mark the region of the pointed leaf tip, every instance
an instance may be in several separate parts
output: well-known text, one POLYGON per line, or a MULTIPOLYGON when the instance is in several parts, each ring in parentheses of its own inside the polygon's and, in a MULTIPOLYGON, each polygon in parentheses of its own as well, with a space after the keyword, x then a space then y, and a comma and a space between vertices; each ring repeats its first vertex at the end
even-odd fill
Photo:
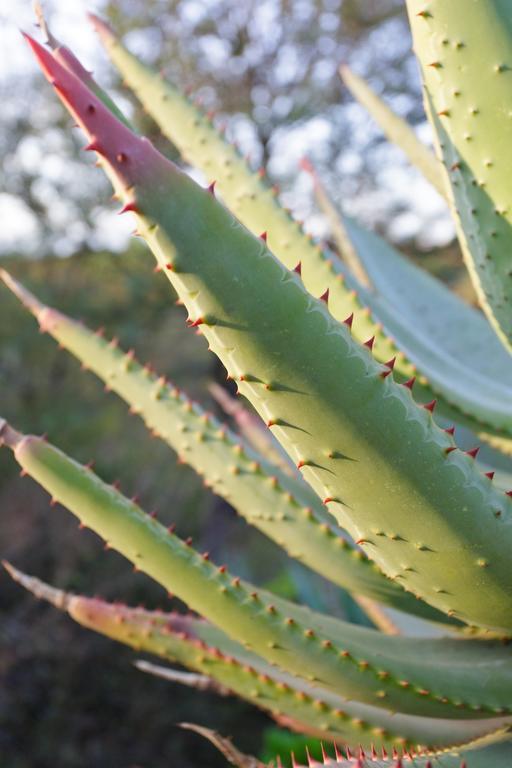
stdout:
POLYGON ((22 35, 30 47, 45 74, 50 81, 56 68, 52 65, 56 62, 50 52, 49 52, 29 34, 21 30, 22 35))
POLYGON ((102 41, 105 42, 115 39, 114 33, 110 26, 101 18, 92 12, 87 13, 87 18, 102 41))

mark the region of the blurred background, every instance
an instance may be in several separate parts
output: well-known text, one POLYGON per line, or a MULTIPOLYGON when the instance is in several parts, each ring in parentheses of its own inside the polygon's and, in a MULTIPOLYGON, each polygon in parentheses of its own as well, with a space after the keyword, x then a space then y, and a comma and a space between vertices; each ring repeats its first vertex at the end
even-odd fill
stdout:
MULTIPOLYGON (((470 297, 453 240, 453 228, 440 198, 382 137, 380 131, 341 85, 336 68, 347 61, 429 142, 429 133, 422 109, 419 81, 402 0, 118 0, 114 2, 50 0, 43 4, 55 35, 70 45, 137 124, 171 158, 177 154, 116 80, 84 16, 90 9, 109 19, 133 51, 199 98, 205 110, 211 110, 255 168, 264 164, 284 203, 315 237, 330 240, 328 222, 315 205, 311 178, 299 168, 302 157, 312 158, 336 206, 386 235, 408 253, 470 297)), ((2 168, 0 195, 0 261, 47 302, 107 332, 211 408, 208 382, 222 378, 202 339, 184 331, 183 310, 174 305, 166 279, 152 273, 153 259, 130 235, 131 223, 117 216, 106 181, 79 149, 83 141, 38 71, 16 28, 36 33, 30 0, 9 0, 0 8, 0 149, 2 168)), ((188 719, 234 735, 240 748, 257 753, 283 745, 267 717, 237 700, 196 693, 144 675, 133 667, 134 654, 86 631, 28 595, 0 573, 0 759, 8 768, 90 768, 200 768, 226 765, 209 745, 174 724, 188 719)), ((44 434, 81 462, 95 457, 97 473, 111 481, 118 478, 126 495, 139 494, 143 508, 157 509, 163 522, 177 522, 178 532, 245 576, 314 605, 354 617, 356 609, 347 597, 296 566, 203 487, 201 481, 162 444, 150 439, 141 422, 49 339, 39 335, 35 324, 2 286, 0 290, 0 412, 21 429, 44 434)), ((48 499, 32 481, 21 480, 9 452, 0 451, 0 554, 24 570, 61 587, 151 607, 172 607, 161 589, 133 571, 116 553, 107 553, 93 534, 78 531, 73 518, 59 506, 49 510, 48 499)))

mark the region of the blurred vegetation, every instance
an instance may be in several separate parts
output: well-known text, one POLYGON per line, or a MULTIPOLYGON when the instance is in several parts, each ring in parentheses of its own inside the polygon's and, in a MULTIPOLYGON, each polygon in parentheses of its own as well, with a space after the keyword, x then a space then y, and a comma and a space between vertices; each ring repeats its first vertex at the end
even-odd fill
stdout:
MULTIPOLYGON (((269 718, 237 700, 202 694, 145 676, 133 668, 134 653, 86 631, 45 604, 39 603, 3 576, 0 597, 0 754, 8 768, 50 768, 57 757, 65 768, 128 766, 159 768, 179 763, 179 768, 221 767, 225 761, 200 739, 175 727, 175 723, 187 719, 236 734, 240 747, 255 753, 260 749, 286 752, 291 737, 268 730, 269 718)), ((145 510, 157 509, 163 523, 176 522, 181 536, 193 536, 198 548, 210 551, 214 559, 284 594, 360 622, 365 620, 350 599, 293 563, 276 547, 236 517, 233 511, 203 487, 201 480, 161 442, 150 437, 143 424, 115 395, 104 393, 101 383, 47 336, 37 333, 37 323, 3 287, 0 296, 0 369, 1 413, 20 429, 35 433, 48 433, 49 438, 81 462, 95 459, 95 470, 107 480, 118 479, 126 495, 138 494, 145 510)), ((96 328, 104 327, 106 336, 119 338, 120 344, 215 410, 206 386, 213 376, 222 379, 201 337, 184 328, 184 309, 174 304, 167 279, 153 272, 153 257, 135 240, 126 254, 82 253, 68 259, 48 259, 32 262, 4 259, 1 263, 45 301, 96 328)), ((50 508, 48 496, 33 482, 19 479, 17 466, 8 451, 0 451, 0 536, 2 555, 24 570, 61 587, 151 607, 176 607, 156 584, 132 570, 119 554, 104 551, 102 543, 89 531, 78 531, 75 520, 60 507, 50 508)), ((468 288, 456 250, 419 257, 422 264, 456 287, 468 288)))
MULTIPOLYGON (((319 167, 335 198, 353 207, 356 196, 369 201, 365 214, 386 229, 392 215, 409 209, 414 202, 389 186, 386 176, 392 166, 416 179, 399 151, 386 144, 378 128, 342 85, 336 70, 341 62, 349 62, 415 126, 425 124, 417 66, 410 49, 410 37, 403 0, 245 0, 241 4, 230 0, 97 0, 93 9, 109 18, 132 50, 202 102, 204 109, 215 112, 218 123, 226 126, 228 137, 247 153, 255 167, 267 163, 271 179, 282 187, 287 207, 299 207, 301 217, 311 209, 311 190, 297 179, 299 159, 307 152, 319 167)), ((52 251, 65 256, 83 247, 97 248, 105 244, 106 208, 108 184, 80 154, 81 135, 69 129, 69 120, 48 89, 42 85, 36 68, 30 66, 11 77, 0 77, 0 97, 5 108, 0 112, 0 147, 5 173, 1 198, 10 198, 29 216, 38 237, 28 236, 29 227, 13 242, 0 231, 0 250, 43 256, 52 251)), ((134 123, 170 156, 174 151, 127 90, 123 88, 98 45, 83 61, 106 87, 110 86, 123 108, 131 109, 134 123)), ((65 0, 43 0, 54 33, 73 45, 73 30, 60 30, 65 0)), ((22 0, 13 0, 21 7, 11 21, 31 29, 22 0)), ((423 226, 416 220, 416 235, 423 226)))
MULTIPOLYGON (((284 157, 283 148, 295 132, 315 133, 313 121, 320 117, 328 127, 313 156, 337 201, 372 192, 379 186, 378 172, 390 161, 405 164, 392 150, 384 150, 379 132, 343 94, 335 69, 341 59, 349 60, 416 125, 424 121, 402 0, 258 0, 237 4, 230 0, 125 0, 100 4, 133 49, 157 67, 167 63, 169 73, 182 86, 191 86, 207 109, 222 110, 217 119, 228 123, 228 135, 250 154, 253 163, 270 162, 270 174, 290 191, 298 157, 284 157)), ((291 737, 269 727, 270 719, 238 700, 197 693, 142 674, 133 668, 134 653, 82 629, 48 606, 38 603, 0 574, 0 763, 11 768, 82 768, 220 768, 226 761, 201 739, 174 726, 185 719, 237 735, 237 745, 249 753, 287 751, 291 737)), ((18 199, 37 217, 39 261, 27 260, 21 239, 1 263, 45 301, 120 340, 120 344, 215 410, 207 391, 208 381, 222 376, 201 338, 183 328, 184 310, 173 303, 167 279, 153 273, 153 257, 135 240, 123 256, 85 250, 96 245, 109 193, 101 175, 78 158, 78 141, 69 133, 69 122, 35 74, 0 84, 0 97, 9 105, 0 116, 0 146, 5 172, 4 193, 18 199), (70 258, 56 258, 51 254, 75 252, 70 258)), ((118 479, 126 495, 138 495, 145 510, 157 509, 163 523, 177 522, 178 532, 241 574, 322 608, 362 621, 353 604, 319 579, 290 564, 280 550, 236 518, 232 510, 206 490, 193 471, 179 464, 164 443, 151 439, 139 417, 129 415, 126 406, 46 336, 37 334, 37 324, 5 289, 0 289, 0 412, 22 430, 48 434, 50 439, 83 463, 94 457, 97 474, 111 481, 118 479)), ((151 607, 176 607, 156 584, 132 570, 118 554, 104 551, 101 542, 88 531, 79 532, 72 517, 58 506, 50 510, 47 496, 32 482, 18 478, 17 466, 7 451, 0 451, 0 553, 20 568, 61 587, 151 607)), ((418 260, 471 299, 456 247, 445 252, 418 256, 418 260)), ((135 121, 166 153, 174 152, 133 102, 135 121)), ((379 204, 382 228, 404 205, 385 192, 379 204)))
MULTIPOLYGON (((1 575, 0 726, 0 762, 10 768, 50 768, 56 761, 67 768, 147 765, 156 768, 172 765, 179 758, 184 766, 225 765, 203 741, 173 726, 185 719, 212 724, 225 732, 246 733, 246 748, 258 750, 258 724, 268 720, 238 701, 205 696, 143 675, 131 666, 135 654, 76 626, 52 607, 40 604, 1 575)), ((21 429, 44 434, 80 461, 96 460, 96 471, 107 480, 119 479, 125 494, 139 494, 143 508, 158 509, 159 518, 169 524, 176 521, 180 534, 193 536, 200 548, 209 549, 215 558, 235 560, 240 572, 257 572, 262 537, 234 518, 234 513, 207 491, 193 471, 179 464, 165 444, 151 438, 142 424, 115 395, 103 393, 102 385, 45 335, 39 335, 35 322, 3 288, 0 299, 0 386, 3 414, 21 429)), ((107 336, 118 336, 121 343, 195 396, 207 400, 206 383, 214 372, 202 338, 183 328, 184 309, 174 306, 167 279, 152 272, 152 257, 135 246, 123 257, 104 253, 80 254, 70 259, 23 263, 1 262, 46 301, 83 320, 91 327, 105 326, 107 336)), ((0 538, 3 556, 23 569, 59 586, 151 607, 175 607, 158 586, 137 573, 117 554, 104 552, 101 541, 88 531, 79 532, 73 518, 60 507, 50 508, 48 497, 32 482, 19 479, 17 467, 7 451, 0 452, 0 538)), ((266 547, 265 569, 257 574, 263 581, 277 572, 283 560, 276 548, 273 564, 266 547)))

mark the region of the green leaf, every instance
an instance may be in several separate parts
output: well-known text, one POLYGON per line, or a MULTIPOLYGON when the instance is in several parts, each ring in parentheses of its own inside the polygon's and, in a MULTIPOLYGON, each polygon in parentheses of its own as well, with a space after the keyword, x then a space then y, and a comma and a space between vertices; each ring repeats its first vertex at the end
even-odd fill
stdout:
POLYGON ((411 164, 415 166, 433 186, 442 197, 447 198, 446 186, 442 166, 434 155, 417 137, 414 131, 407 122, 393 111, 387 105, 368 84, 346 65, 340 67, 340 76, 353 95, 370 113, 390 141, 395 144, 405 153, 411 164))
MULTIPOLYGON (((435 278, 408 260, 376 234, 365 229, 349 218, 344 218, 345 228, 375 287, 376 295, 360 287, 362 302, 368 305, 407 358, 426 379, 432 392, 445 398, 447 414, 479 434, 485 435, 486 428, 492 428, 494 437, 512 437, 512 359, 497 339, 483 315, 460 299, 435 278)), ((512 446, 512 439, 507 442, 512 446)))
MULTIPOLYGON (((447 298, 430 285, 429 298, 438 300, 429 314, 429 324, 436 322, 437 308, 441 305, 439 317, 447 321, 443 307, 448 302, 453 331, 440 319, 436 325, 451 337, 443 344, 443 333, 438 334, 433 351, 429 339, 418 333, 407 315, 401 320, 402 309, 394 303, 390 309, 364 288, 364 271, 381 286, 382 280, 376 270, 375 260, 368 266, 366 252, 371 245, 379 255, 386 247, 368 233, 366 245, 364 231, 347 221, 348 237, 362 263, 362 280, 351 281, 338 258, 315 245, 281 207, 263 175, 251 172, 245 161, 215 128, 210 119, 176 88, 138 61, 100 20, 94 17, 94 24, 108 53, 124 80, 132 89, 167 137, 176 145, 186 161, 201 169, 209 180, 215 180, 222 197, 235 214, 254 234, 267 233, 267 241, 274 255, 291 269, 300 261, 304 286, 315 296, 330 291, 329 310, 339 322, 354 314, 353 336, 362 343, 374 337, 373 355, 383 364, 396 356, 395 369, 404 382, 416 374, 416 365, 421 375, 415 386, 414 395, 418 402, 426 403, 437 397, 440 416, 457 421, 508 453, 512 453, 512 428, 510 406, 503 392, 495 401, 494 381, 503 382, 502 391, 511 374, 510 360, 503 362, 507 355, 500 348, 486 322, 454 296, 447 298), (471 394, 475 371, 466 387, 464 381, 468 365, 477 369, 479 387, 471 394), (462 328, 463 349, 453 350, 462 328), (501 369, 501 375, 494 377, 495 368, 501 369), (454 359, 445 362, 445 352, 454 359), (482 404, 476 397, 483 391, 482 404), (433 382, 428 378, 432 371, 435 375, 433 382), (479 357, 471 353, 476 346, 479 357)), ((404 302, 410 302, 417 292, 406 288, 404 302)), ((428 280, 416 276, 415 288, 419 291, 428 280)), ((436 175, 444 171, 439 163, 436 175)), ((423 147, 430 162, 430 152, 423 147)), ((399 281, 400 294, 404 285, 399 281)), ((417 301, 414 310, 418 314, 417 301)))
MULTIPOLYGON (((6 568, 14 579, 37 596, 48 600, 84 626, 141 652, 154 654, 167 660, 177 662, 212 679, 222 694, 231 691, 273 714, 278 720, 305 733, 370 749, 373 744, 389 749, 445 749, 487 737, 503 738, 505 719, 458 721, 423 718, 393 713, 344 699, 280 671, 227 637, 222 631, 200 619, 173 613, 148 611, 63 592, 21 572, 5 562, 6 568)), ((161 674, 165 677, 166 668, 156 668, 161 674)))
POLYGON ((181 460, 192 466, 204 479, 206 484, 231 504, 245 520, 281 546, 293 557, 343 588, 429 620, 454 623, 443 614, 404 590, 399 584, 391 581, 358 549, 350 542, 328 513, 318 497, 300 477, 292 477, 265 459, 245 441, 187 397, 186 393, 166 381, 155 372, 139 364, 132 352, 124 352, 117 344, 90 330, 84 325, 45 305, 4 270, 0 270, 0 277, 37 319, 41 330, 47 332, 87 368, 101 378, 108 388, 123 398, 132 411, 139 415, 154 435, 160 437, 177 453, 181 460))
POLYGON ((512 350, 512 275, 510 259, 512 244, 512 207, 510 203, 510 167, 512 159, 512 124, 510 118, 512 107, 512 67, 510 61, 512 42, 512 19, 508 0, 489 0, 468 3, 464 0, 428 0, 407 0, 415 50, 423 75, 426 110, 434 130, 439 153, 445 166, 450 192, 450 201, 464 258, 481 305, 503 344, 512 350))
POLYGON ((21 435, 4 422, 0 427, 0 440, 12 449, 21 468, 51 494, 53 501, 61 503, 77 516, 83 526, 89 527, 101 536, 109 547, 117 550, 143 571, 206 618, 218 625, 235 640, 267 661, 341 696, 386 709, 424 716, 457 719, 483 718, 511 713, 512 658, 509 648, 498 641, 475 639, 421 639, 386 635, 311 611, 231 576, 224 566, 218 567, 210 561, 208 554, 201 555, 124 496, 115 488, 103 482, 87 467, 81 466, 41 438, 21 435))
POLYGON ((253 237, 208 191, 204 190, 163 157, 147 141, 132 134, 84 86, 32 40, 37 57, 58 94, 115 171, 125 190, 126 210, 136 214, 140 230, 187 307, 192 325, 199 327, 240 388, 265 420, 274 420, 274 433, 340 522, 385 571, 428 602, 462 621, 506 633, 512 629, 512 571, 507 567, 512 535, 512 501, 477 470, 473 457, 458 452, 451 437, 434 424, 430 410, 416 406, 407 387, 397 385, 367 349, 352 339, 348 326, 335 322, 323 300, 312 299, 296 273, 289 272, 270 252, 264 240, 253 237))

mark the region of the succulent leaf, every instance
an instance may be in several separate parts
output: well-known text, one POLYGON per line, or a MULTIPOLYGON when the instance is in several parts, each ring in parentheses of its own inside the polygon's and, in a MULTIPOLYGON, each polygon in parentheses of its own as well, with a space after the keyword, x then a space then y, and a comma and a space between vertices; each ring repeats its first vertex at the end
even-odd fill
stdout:
POLYGON ((37 319, 41 329, 49 333, 64 348, 73 354, 89 370, 95 373, 141 417, 153 434, 161 438, 201 475, 212 489, 232 504, 241 516, 285 549, 291 555, 331 581, 348 590, 432 621, 453 623, 444 614, 406 592, 400 585, 386 578, 362 552, 351 544, 327 512, 325 507, 304 481, 290 476, 267 461, 237 435, 155 372, 137 362, 132 352, 126 353, 117 345, 58 311, 45 305, 5 271, 0 270, 0 277, 37 319))
POLYGON ((347 266, 349 271, 359 284, 371 289, 371 282, 357 251, 350 240, 342 219, 339 215, 337 209, 314 166, 310 159, 304 158, 301 162, 301 168, 309 174, 313 182, 315 197, 321 209, 328 220, 332 237, 335 241, 338 252, 347 266))
POLYGON ((405 153, 412 165, 414 165, 432 185, 443 198, 447 196, 445 179, 442 168, 436 157, 417 137, 413 129, 406 121, 393 111, 367 83, 347 66, 343 64, 340 68, 340 75, 343 81, 360 104, 365 107, 378 124, 389 140, 396 145, 405 153))
POLYGON ((230 394, 226 389, 213 381, 209 386, 209 392, 226 414, 234 420, 239 431, 259 454, 294 478, 301 477, 300 473, 293 464, 288 456, 258 415, 250 411, 246 404, 240 402, 240 400, 230 394))
POLYGON ((4 421, 0 431, 0 441, 10 447, 22 469, 51 494, 53 500, 62 504, 105 540, 109 548, 114 548, 134 563, 136 569, 146 573, 210 621, 221 625, 227 634, 268 661, 295 675, 304 676, 315 685, 367 704, 423 716, 459 719, 485 718, 511 713, 512 657, 509 647, 497 640, 465 639, 421 639, 386 635, 311 611, 230 576, 225 567, 216 567, 206 555, 201 555, 115 488, 101 481, 90 468, 78 464, 41 438, 20 435, 4 421))
MULTIPOLYGON (((339 750, 335 743, 332 748, 327 750, 322 746, 323 758, 320 762, 312 758, 308 752, 308 768, 404 768, 408 766, 412 768, 508 768, 512 754, 512 746, 510 742, 504 744, 481 747, 444 754, 428 754, 417 755, 410 753, 402 755, 394 749, 390 756, 386 750, 379 750, 380 755, 374 747, 366 751, 362 746, 353 751, 349 748, 339 750), (330 757, 333 752, 336 757, 330 757)), ((194 731, 208 740, 227 757, 230 762, 238 768, 266 768, 262 764, 253 757, 240 753, 229 740, 212 730, 197 725, 185 724, 187 728, 194 731)), ((307 768, 298 764, 292 753, 292 768, 307 768)), ((277 768, 283 768, 279 755, 277 761, 277 768)), ((273 761, 267 768, 273 768, 273 761)))
POLYGON ((348 326, 335 322, 323 300, 312 299, 296 273, 290 272, 274 257, 263 240, 253 237, 208 191, 200 188, 151 146, 124 127, 79 80, 33 41, 31 45, 58 94, 115 171, 126 192, 125 209, 137 214, 139 229, 189 310, 191 322, 202 330, 213 349, 263 418, 274 421, 274 433, 340 522, 386 572, 433 605, 466 622, 498 631, 512 630, 512 574, 507 564, 512 535, 512 499, 499 491, 475 468, 474 459, 455 450, 451 436, 436 426, 432 419, 433 402, 421 409, 413 402, 409 389, 394 383, 373 359, 369 348, 354 341, 348 326), (87 108, 94 103, 94 115, 87 108))
MULTIPOLYGON (((222 631, 200 619, 175 613, 148 611, 63 592, 17 570, 9 564, 5 565, 12 577, 26 588, 64 610, 77 622, 90 629, 142 652, 154 654, 167 660, 177 662, 201 674, 191 684, 202 687, 211 679, 213 689, 223 694, 233 692, 257 706, 297 724, 302 732, 332 740, 340 740, 353 746, 361 745, 368 750, 373 744, 387 749, 438 750, 461 745, 484 737, 502 739, 511 721, 505 719, 459 721, 424 718, 387 712, 377 708, 344 699, 280 671, 227 637, 222 631)), ((180 683, 172 669, 170 679, 180 683)), ((160 673, 165 677, 166 667, 160 673)))
MULTIPOLYGON (((491 368, 501 366, 501 375, 497 379, 503 390, 511 372, 511 362, 503 363, 504 352, 497 353, 494 335, 483 319, 454 295, 444 301, 450 308, 450 318, 457 328, 464 328, 460 349, 455 352, 455 360, 462 361, 460 370, 453 362, 442 376, 446 362, 445 353, 451 358, 455 332, 445 328, 450 337, 445 345, 443 334, 437 334, 434 351, 412 324, 400 322, 401 305, 396 303, 389 309, 369 292, 364 290, 364 271, 369 272, 361 252, 362 269, 355 267, 359 281, 352 281, 343 266, 332 253, 325 252, 307 237, 279 204, 264 177, 249 170, 246 162, 215 128, 210 119, 172 85, 138 61, 97 17, 91 18, 110 57, 125 81, 132 89, 167 137, 175 144, 187 162, 201 169, 208 179, 214 179, 223 199, 240 220, 256 235, 265 230, 272 253, 290 269, 301 263, 301 276, 307 289, 316 297, 329 289, 329 311, 340 322, 353 314, 352 334, 362 343, 375 336, 374 357, 383 363, 395 357, 395 372, 406 380, 410 379, 416 366, 422 375, 415 388, 414 397, 420 402, 429 403, 434 397, 438 400, 439 414, 465 425, 507 452, 512 452, 512 428, 509 397, 501 392, 493 407, 496 378, 485 372, 488 361, 491 368), (485 402, 480 404, 468 385, 461 394, 464 378, 472 364, 465 355, 477 342, 465 344, 466 339, 471 340, 475 331, 481 357, 472 362, 475 368, 479 362, 477 393, 484 392, 485 402)), ((354 243, 357 258, 358 247, 365 248, 364 231, 353 223, 348 239, 354 243)), ((432 300, 444 292, 440 285, 436 295, 435 288, 427 294, 432 300)), ((437 282, 425 275, 427 287, 437 282)), ((435 316, 437 307, 434 303, 429 317, 435 316)), ((372 246, 380 241, 374 235, 372 246)), ((438 174, 443 171, 439 163, 438 174)))
MULTIPOLYGON (((370 768, 404 768, 408 766, 412 768, 508 768, 512 755, 512 747, 510 742, 499 745, 492 745, 452 754, 428 755, 403 758, 395 755, 387 755, 382 757, 363 754, 359 752, 345 756, 341 753, 334 759, 328 757, 320 763, 313 760, 308 760, 308 768, 370 768)), ((307 768, 295 762, 294 768, 307 768)))
POLYGON ((445 397, 438 403, 447 415, 485 437, 486 429, 493 428, 492 436, 497 439, 502 438, 506 449, 512 451, 512 360, 499 342, 481 313, 463 302, 439 281, 412 263, 376 234, 368 231, 351 218, 343 217, 345 229, 374 285, 375 295, 360 287, 362 303, 368 305, 383 324, 390 336, 394 338, 409 364, 397 362, 394 369, 407 376, 413 375, 415 367, 427 381, 427 398, 432 393, 445 397))
POLYGON ((407 4, 416 54, 420 63, 425 89, 426 109, 435 132, 437 145, 450 183, 450 200, 465 261, 481 304, 500 339, 508 349, 512 349, 512 273, 510 259, 512 243, 512 208, 510 204, 510 165, 512 137, 510 114, 512 107, 511 73, 512 19, 508 0, 478 0, 468 4, 465 0, 453 0, 447 3, 442 0, 408 0, 407 4))

